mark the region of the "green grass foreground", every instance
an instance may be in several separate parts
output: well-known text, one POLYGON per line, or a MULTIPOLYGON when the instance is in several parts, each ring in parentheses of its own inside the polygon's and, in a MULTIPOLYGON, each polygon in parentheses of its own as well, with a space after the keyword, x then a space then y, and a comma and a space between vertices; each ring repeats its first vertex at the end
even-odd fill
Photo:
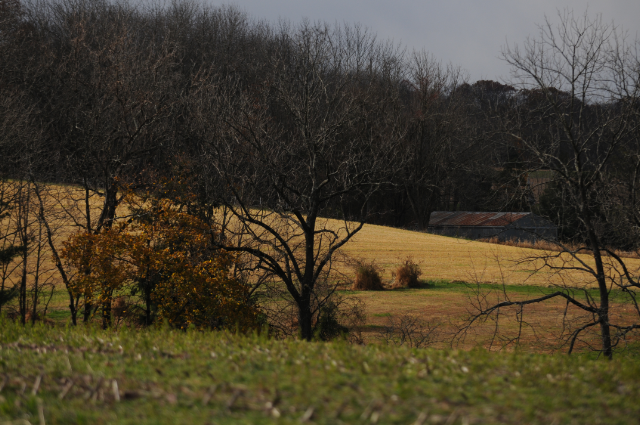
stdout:
POLYGON ((0 320, 0 423, 147 424, 248 424, 289 423, 472 424, 500 423, 561 424, 636 424, 640 415, 640 361, 637 356, 620 357, 611 362, 579 356, 490 353, 485 351, 423 350, 384 346, 356 346, 343 343, 313 343, 271 340, 255 336, 240 336, 219 332, 182 332, 165 329, 134 331, 124 329, 117 332, 92 329, 18 325, 0 320))

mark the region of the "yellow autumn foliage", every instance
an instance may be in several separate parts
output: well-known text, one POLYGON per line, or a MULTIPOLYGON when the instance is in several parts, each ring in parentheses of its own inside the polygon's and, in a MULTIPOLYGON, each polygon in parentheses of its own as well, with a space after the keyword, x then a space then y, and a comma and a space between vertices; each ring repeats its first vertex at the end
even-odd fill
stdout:
POLYGON ((112 227, 97 234, 81 233, 73 235, 65 242, 62 257, 78 272, 72 290, 76 295, 83 295, 93 305, 109 305, 115 294, 125 294, 136 299, 129 310, 137 310, 138 315, 156 323, 168 322, 172 326, 183 329, 187 327, 218 329, 229 328, 245 331, 257 327, 258 310, 249 298, 249 287, 229 275, 236 258, 231 254, 215 246, 214 242, 219 236, 218 230, 194 215, 177 206, 175 200, 148 193, 138 194, 128 189, 123 200, 131 217, 116 221, 112 227))

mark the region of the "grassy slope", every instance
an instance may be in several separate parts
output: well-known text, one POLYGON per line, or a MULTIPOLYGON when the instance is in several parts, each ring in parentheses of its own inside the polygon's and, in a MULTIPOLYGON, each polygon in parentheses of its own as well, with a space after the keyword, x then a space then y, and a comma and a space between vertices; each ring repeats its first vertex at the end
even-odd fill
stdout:
POLYGON ((0 396, 0 422, 24 419, 36 424, 40 409, 47 424, 156 423, 299 423, 305 415, 314 423, 388 423, 407 424, 415 422, 459 424, 468 423, 576 423, 637 423, 640 411, 637 401, 640 394, 640 362, 636 357, 607 362, 578 357, 488 353, 484 351, 414 350, 393 347, 264 340, 257 337, 239 337, 221 333, 184 333, 162 330, 135 333, 41 327, 25 328, 6 322, 0 324, 0 371, 7 379, 0 396), (114 381, 118 387, 119 402, 114 399, 114 381), (40 375, 42 380, 34 396, 34 386, 40 375), (74 384, 60 400, 71 379, 74 384))

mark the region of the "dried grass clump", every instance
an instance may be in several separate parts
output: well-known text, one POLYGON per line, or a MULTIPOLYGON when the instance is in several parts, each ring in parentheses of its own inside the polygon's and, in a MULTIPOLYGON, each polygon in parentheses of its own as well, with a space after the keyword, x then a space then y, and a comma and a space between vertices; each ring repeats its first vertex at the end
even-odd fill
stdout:
POLYGON ((355 268, 356 275, 355 280, 352 286, 351 290, 384 290, 380 276, 382 270, 372 262, 370 263, 366 263, 362 262, 357 264, 355 268))
POLYGON ((411 259, 407 257, 402 263, 396 270, 394 274, 394 279, 393 288, 415 288, 419 287, 419 282, 418 280, 422 273, 420 266, 411 259))

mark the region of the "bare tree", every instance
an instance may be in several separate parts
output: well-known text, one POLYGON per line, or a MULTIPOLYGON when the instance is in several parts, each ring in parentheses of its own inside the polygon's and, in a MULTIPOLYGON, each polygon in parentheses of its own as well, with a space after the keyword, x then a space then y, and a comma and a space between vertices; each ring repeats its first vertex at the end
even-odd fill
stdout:
POLYGON ((274 277, 285 286, 297 308, 300 336, 311 340, 318 313, 334 289, 318 299, 318 283, 328 280, 334 254, 360 230, 369 216, 368 203, 374 193, 391 180, 402 153, 399 149, 403 131, 397 120, 400 106, 397 87, 401 80, 401 59, 392 45, 379 44, 369 33, 358 27, 332 27, 305 23, 293 29, 285 25, 271 38, 270 50, 263 61, 245 65, 254 67, 256 79, 231 78, 217 84, 205 84, 200 99, 202 137, 207 141, 203 153, 205 171, 221 195, 218 200, 233 216, 225 230, 227 249, 247 254, 255 260, 251 267, 274 277), (329 221, 322 216, 340 216, 340 221, 329 221))
POLYGON ((388 318, 387 323, 382 329, 378 335, 378 339, 387 344, 391 344, 401 346, 403 345, 414 348, 425 348, 433 345, 441 340, 441 332, 439 328, 439 324, 430 323, 417 316, 411 315, 393 315, 388 318))
MULTIPOLYGON (((36 188, 35 195, 39 203, 39 220, 43 223, 47 241, 61 278, 69 291, 72 320, 75 324, 78 301, 71 292, 71 275, 59 258, 59 237, 55 232, 60 218, 49 214, 48 206, 65 214, 67 223, 79 231, 98 233, 112 226, 122 196, 120 192, 122 182, 139 182, 146 168, 152 166, 157 153, 171 144, 171 133, 168 122, 182 90, 176 71, 176 46, 158 36, 156 29, 138 8, 126 3, 61 1, 56 2, 38 2, 30 4, 29 17, 41 34, 49 60, 41 62, 41 67, 46 70, 47 80, 35 94, 41 105, 40 118, 47 121, 47 136, 53 148, 47 153, 57 160, 55 166, 39 166, 28 176, 36 188), (37 184, 35 179, 72 183, 66 190, 50 190, 46 186, 37 184), (50 205, 53 199, 58 205, 50 205)), ((101 305, 104 327, 110 324, 111 298, 107 293, 101 305)), ((84 320, 88 321, 96 307, 89 295, 84 300, 84 320)))
POLYGON ((22 250, 18 231, 15 225, 15 215, 17 211, 18 189, 19 183, 7 179, 10 170, 15 169, 15 162, 20 150, 16 141, 23 129, 24 120, 22 104, 18 96, 12 96, 0 86, 0 145, 0 152, 2 159, 0 166, 0 263, 1 270, 0 285, 0 311, 4 305, 17 295, 17 288, 13 286, 9 287, 10 278, 15 267, 14 258, 20 254, 22 250))
POLYGON ((14 273, 16 266, 13 260, 20 253, 21 249, 18 239, 18 234, 11 220, 11 214, 15 208, 15 194, 14 186, 4 180, 0 180, 0 223, 1 227, 0 232, 0 311, 2 313, 2 307, 11 301, 16 296, 18 292, 15 285, 9 285, 11 282, 10 277, 14 273))
MULTIPOLYGON (((33 222, 31 211, 29 186, 23 179, 39 153, 38 148, 34 141, 39 134, 39 126, 34 118, 35 108, 21 84, 21 80, 33 75, 35 66, 26 58, 36 45, 31 34, 32 27, 24 20, 24 11, 19 1, 3 0, 0 4, 0 158, 0 223, 2 227, 0 234, 0 263, 1 267, 0 307, 14 297, 18 298, 18 313, 23 323, 25 323, 29 305, 30 294, 28 280, 31 270, 31 266, 28 261, 34 252, 32 244, 33 236, 31 226, 33 222)), ((35 288, 36 300, 32 305, 37 306, 38 284, 35 288)))
POLYGON ((195 3, 155 3, 135 4, 127 2, 58 0, 51 1, 0 1, 0 151, 2 155, 2 177, 9 176, 29 184, 30 208, 29 213, 32 236, 40 230, 48 246, 45 256, 52 256, 61 281, 68 290, 72 323, 82 308, 85 322, 102 306, 104 326, 109 324, 110 298, 96 306, 89 293, 82 301, 73 289, 77 276, 60 259, 61 242, 73 231, 97 233, 109 228, 118 217, 122 183, 143 186, 146 179, 166 172, 166 165, 177 157, 174 146, 180 144, 180 153, 190 153, 195 145, 183 101, 189 93, 189 81, 203 65, 216 64, 216 70, 224 75, 237 74, 246 58, 261 50, 246 35, 249 24, 245 14, 232 7, 214 8, 195 3), (48 182, 65 183, 55 187, 48 182))
MULTIPOLYGON (((512 66, 514 82, 520 89, 503 129, 510 145, 517 147, 522 174, 537 170, 546 170, 554 177, 550 185, 557 207, 563 217, 570 216, 575 227, 572 239, 551 241, 559 247, 559 251, 527 258, 536 272, 546 270, 561 278, 567 270, 581 272, 589 278, 579 281, 564 281, 555 291, 533 299, 521 300, 506 299, 496 304, 480 301, 468 324, 499 313, 501 309, 516 307, 520 321, 526 306, 556 298, 565 299, 567 310, 574 309, 583 313, 579 321, 564 321, 568 327, 564 335, 571 353, 584 333, 593 328, 599 329, 600 351, 606 358, 611 358, 615 347, 631 332, 640 328, 640 310, 636 301, 637 292, 640 288, 638 272, 627 267, 625 260, 616 249, 617 239, 611 237, 621 221, 614 218, 635 213, 635 205, 620 209, 612 199, 618 197, 636 176, 631 173, 622 176, 617 170, 628 159, 637 157, 638 122, 636 117, 640 82, 637 52, 638 43, 629 45, 616 27, 603 23, 600 17, 592 19, 586 14, 580 18, 569 12, 562 12, 557 25, 547 20, 537 38, 527 40, 522 47, 507 46, 503 52, 504 60, 512 66), (613 318, 611 300, 613 292, 626 294, 637 313, 635 325, 628 317, 613 318), (597 290, 596 294, 590 291, 594 286, 597 290)), ((637 226, 627 226, 625 231, 637 236, 637 226)))
POLYGON ((467 83, 462 69, 450 65, 444 66, 425 53, 415 52, 408 64, 408 78, 404 83, 404 94, 407 104, 407 133, 404 147, 407 153, 407 162, 401 177, 403 191, 418 228, 426 230, 432 212, 437 208, 453 175, 468 164, 471 157, 469 153, 476 145, 477 140, 472 136, 468 122, 468 97, 458 88, 467 83))

